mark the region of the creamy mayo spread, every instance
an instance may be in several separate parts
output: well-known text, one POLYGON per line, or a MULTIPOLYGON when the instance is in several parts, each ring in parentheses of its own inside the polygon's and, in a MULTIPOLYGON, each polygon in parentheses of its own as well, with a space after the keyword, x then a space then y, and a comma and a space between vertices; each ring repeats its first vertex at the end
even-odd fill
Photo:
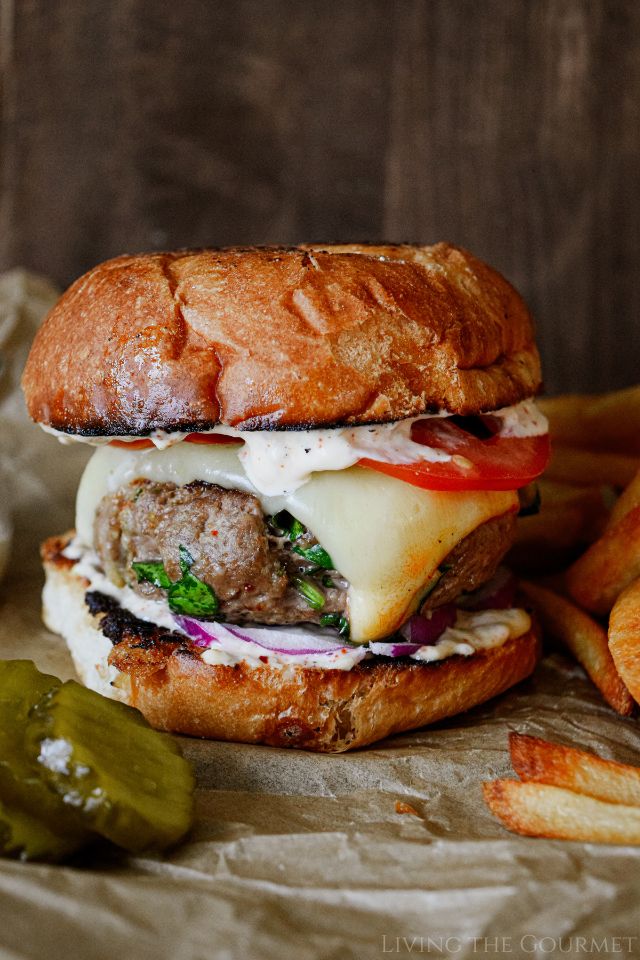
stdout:
MULTIPOLYGON (((244 444, 238 455, 247 477, 255 489, 266 496, 277 496, 292 493, 308 481, 313 473, 344 470, 365 458, 393 464, 406 464, 420 461, 437 462, 450 461, 451 455, 442 450, 414 442, 411 438, 411 426, 425 416, 383 424, 310 430, 244 431, 222 424, 203 432, 236 438, 244 444)), ((533 400, 525 400, 519 404, 486 414, 501 421, 500 434, 506 437, 524 437, 542 435, 548 433, 548 424, 533 400)), ((134 437, 88 437, 62 433, 44 425, 46 431, 53 434, 64 443, 79 441, 99 446, 116 439, 123 441, 141 439, 134 437)), ((147 438, 161 451, 186 439, 187 433, 155 431, 147 438)), ((447 417, 448 413, 443 412, 432 416, 447 417)))
POLYGON ((522 608, 510 608, 499 610, 472 611, 458 610, 455 623, 452 627, 447 628, 435 644, 424 646, 412 656, 416 659, 426 662, 441 660, 453 655, 461 655, 468 656, 478 651, 500 646, 509 639, 521 636, 529 630, 531 625, 530 617, 522 608))

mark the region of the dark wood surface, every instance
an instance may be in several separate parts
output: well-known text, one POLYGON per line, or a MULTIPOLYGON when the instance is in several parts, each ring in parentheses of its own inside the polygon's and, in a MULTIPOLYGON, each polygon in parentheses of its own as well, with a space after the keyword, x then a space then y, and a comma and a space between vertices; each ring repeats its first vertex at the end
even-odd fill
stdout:
POLYGON ((549 389, 600 389, 640 381, 640 2, 631 0, 183 0, 2 0, 4 87, 2 140, 3 184, 0 218, 0 268, 20 264, 47 273, 64 285, 98 260, 125 251, 182 246, 340 239, 449 240, 465 245, 503 271, 525 294, 538 320, 549 389))

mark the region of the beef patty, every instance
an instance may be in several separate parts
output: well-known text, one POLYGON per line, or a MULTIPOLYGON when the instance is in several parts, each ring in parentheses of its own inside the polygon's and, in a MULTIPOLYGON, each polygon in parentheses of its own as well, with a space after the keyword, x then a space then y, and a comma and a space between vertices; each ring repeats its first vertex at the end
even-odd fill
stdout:
MULTIPOLYGON (((147 582, 138 583, 131 563, 138 561, 161 561, 172 581, 180 578, 179 546, 186 548, 194 559, 191 572, 212 587, 220 603, 220 612, 227 620, 279 624, 316 622, 325 614, 347 614, 347 586, 339 573, 320 570, 295 551, 294 547, 308 548, 317 542, 308 530, 293 542, 270 527, 256 496, 199 481, 180 486, 139 479, 102 498, 95 517, 94 544, 108 578, 118 586, 128 585, 142 596, 163 599, 163 591, 147 582), (300 579, 324 595, 324 606, 316 610, 300 591, 300 579)), ((433 608, 456 598, 461 592, 473 590, 490 578, 512 541, 516 515, 506 514, 484 523, 456 546, 442 564, 443 575, 423 606, 433 608)))

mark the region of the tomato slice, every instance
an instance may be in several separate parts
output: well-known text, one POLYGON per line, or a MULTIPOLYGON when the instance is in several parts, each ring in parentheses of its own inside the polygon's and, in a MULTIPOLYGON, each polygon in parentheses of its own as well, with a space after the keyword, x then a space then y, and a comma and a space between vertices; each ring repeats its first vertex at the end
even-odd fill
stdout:
POLYGON ((191 433, 184 438, 187 442, 203 444, 232 444, 245 443, 241 439, 225 435, 212 433, 208 434, 191 433))
POLYGON ((129 440, 111 440, 108 445, 120 448, 133 449, 151 448, 153 445, 152 441, 148 439, 129 440))
POLYGON ((531 483, 543 472, 549 460, 550 448, 548 435, 525 437, 502 437, 498 434, 481 439, 447 419, 430 418, 416 422, 412 429, 412 440, 442 450, 452 455, 452 460, 440 462, 419 461, 409 464, 392 464, 369 459, 360 459, 359 465, 376 470, 423 488, 438 490, 514 490, 531 483))
MULTIPOLYGON (((235 444, 244 442, 233 437, 219 434, 208 434, 190 433, 184 438, 186 442, 204 444, 235 444)), ((130 440, 132 441, 115 440, 110 441, 110 445, 117 447, 131 449, 137 449, 150 448, 154 446, 153 442, 149 439, 130 440)))

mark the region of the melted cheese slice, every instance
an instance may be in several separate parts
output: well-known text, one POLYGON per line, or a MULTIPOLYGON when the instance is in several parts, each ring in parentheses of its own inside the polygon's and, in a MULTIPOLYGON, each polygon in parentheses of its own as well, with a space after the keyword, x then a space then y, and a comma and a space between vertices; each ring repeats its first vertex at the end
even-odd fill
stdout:
POLYGON ((338 571, 349 581, 348 600, 352 641, 366 642, 390 635, 417 608, 425 586, 448 553, 479 525, 517 507, 517 493, 510 491, 441 492, 424 490, 378 472, 357 467, 314 474, 309 481, 289 495, 263 496, 250 482, 237 455, 241 447, 216 445, 207 446, 183 443, 163 451, 152 449, 132 450, 110 447, 100 448, 88 463, 78 491, 76 526, 80 542, 92 547, 95 510, 103 496, 138 478, 182 484, 200 480, 251 493, 258 498, 266 515, 286 509, 308 527, 330 555, 338 571))

